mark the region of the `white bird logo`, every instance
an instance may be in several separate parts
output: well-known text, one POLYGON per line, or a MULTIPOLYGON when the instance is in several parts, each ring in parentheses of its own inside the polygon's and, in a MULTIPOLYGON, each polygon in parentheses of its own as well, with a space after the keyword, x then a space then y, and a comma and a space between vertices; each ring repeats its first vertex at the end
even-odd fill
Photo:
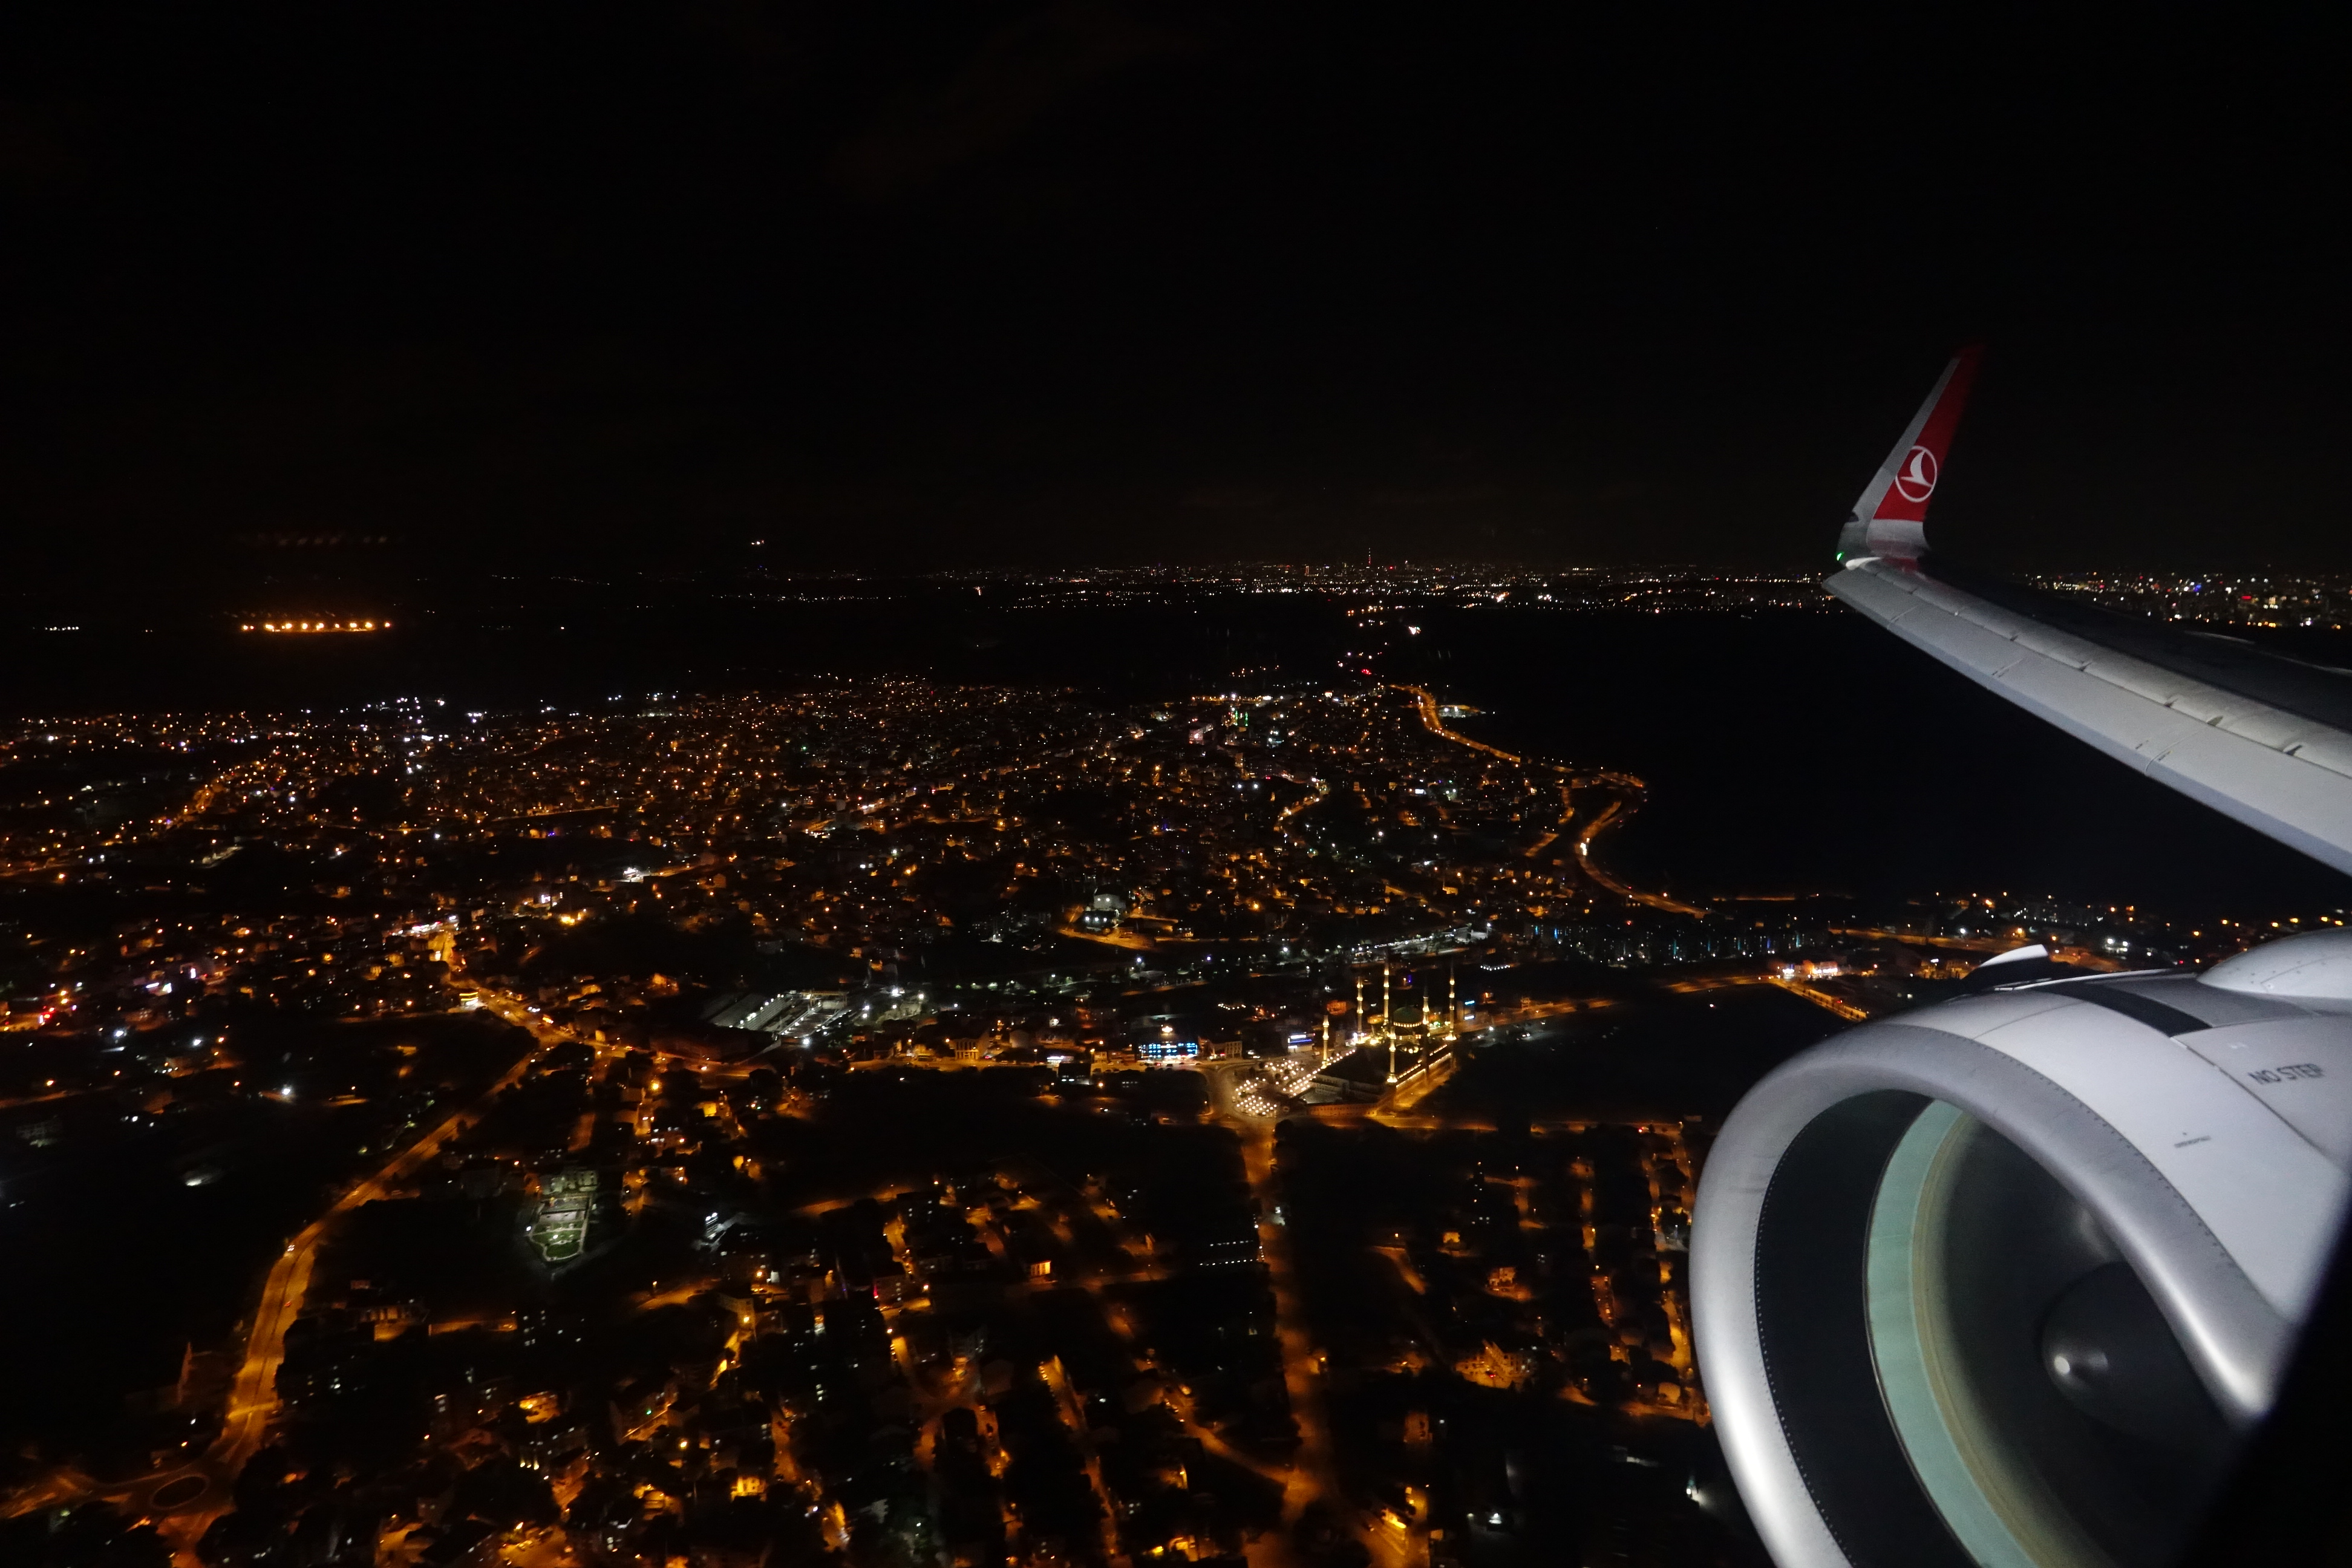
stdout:
POLYGON ((1934 453, 1924 446, 1915 445, 1908 453, 1895 480, 1895 488, 1903 498, 1914 503, 1924 502, 1932 494, 1937 483, 1937 464, 1934 453))

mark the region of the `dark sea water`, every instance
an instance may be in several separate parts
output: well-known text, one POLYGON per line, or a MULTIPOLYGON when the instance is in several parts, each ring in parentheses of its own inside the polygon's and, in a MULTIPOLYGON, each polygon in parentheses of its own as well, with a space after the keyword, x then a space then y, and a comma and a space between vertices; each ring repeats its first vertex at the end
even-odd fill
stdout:
POLYGON ((2187 920, 2273 918, 2352 904, 2352 881, 2193 803, 2032 718, 1849 613, 1584 616, 1530 611, 1431 617, 1419 658, 1437 686, 1488 710, 1462 728, 1508 749, 1626 769, 1651 785, 1648 807, 1602 848, 1607 865, 1637 886, 1700 893, 1776 893, 1826 890, 1904 897, 1961 891, 2050 895, 2078 903, 2131 905, 2187 920))
POLYGON ((2190 920, 2276 918, 2352 903, 2352 883, 2093 753, 1838 608, 1737 615, 1579 613, 1537 607, 1416 608, 1370 637, 1323 597, 1191 594, 1113 605, 1007 587, 910 583, 804 595, 561 584, 509 588, 491 581, 405 614, 393 635, 337 640, 239 637, 211 621, 7 634, 5 705, 17 715, 100 710, 331 707, 396 695, 438 696, 467 706, 591 707, 658 693, 777 689, 836 676, 902 674, 951 681, 1066 687, 1106 703, 1333 679, 1341 649, 1386 643, 1376 663, 1383 678, 1417 680, 1486 710, 1465 728, 1514 751, 1636 773, 1650 784, 1649 806, 1603 843, 1606 862, 1637 885, 1689 893, 1840 891, 1908 898, 1969 890, 2054 895, 2073 902, 2129 904, 2190 920))

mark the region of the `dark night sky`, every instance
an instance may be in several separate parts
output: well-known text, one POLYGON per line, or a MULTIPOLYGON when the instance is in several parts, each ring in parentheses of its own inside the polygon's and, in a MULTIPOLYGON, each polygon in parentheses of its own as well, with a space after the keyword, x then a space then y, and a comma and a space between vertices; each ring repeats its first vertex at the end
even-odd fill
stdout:
POLYGON ((220 542, 274 532, 383 533, 444 562, 656 566, 768 537, 779 561, 813 566, 1360 555, 1809 563, 1954 343, 1982 336, 1994 353, 1938 511, 1944 544, 1995 564, 2347 564, 2341 55, 2322 6, 2006 12, 1979 5, 1816 15, 1749 8, 1057 4, 563 4, 13 6, 0 27, 1 364, 0 480, 20 563, 150 575, 220 542))

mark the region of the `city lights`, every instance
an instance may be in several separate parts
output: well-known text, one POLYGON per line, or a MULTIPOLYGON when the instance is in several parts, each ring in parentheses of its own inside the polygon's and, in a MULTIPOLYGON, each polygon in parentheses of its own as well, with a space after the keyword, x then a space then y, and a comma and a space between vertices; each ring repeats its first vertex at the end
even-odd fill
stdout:
MULTIPOLYGON (((906 1462, 1028 1563, 1070 1560, 1048 1538, 1139 1562, 1202 1549, 1177 1520, 1217 1439, 1305 1497, 1386 1484, 1330 1437, 1336 1372, 1359 1387, 1421 1379, 1666 1424, 1711 1419, 1690 1347, 1685 1277, 1696 1162, 1679 1122, 1546 1114, 1495 1087, 1596 1058, 1619 1028, 1669 1031, 1734 1012, 1793 1035, 1874 1016, 2029 939, 2082 968, 2160 965, 2346 918, 2341 910, 2219 916, 2180 931, 2134 909, 1985 891, 1889 907, 1828 896, 1712 901, 1631 887, 1611 870, 1612 834, 1646 805, 1650 785, 1622 771, 1541 760, 1478 738, 1479 707, 1406 682, 1329 686, 1214 690, 1128 710, 1055 693, 881 679, 778 693, 468 710, 461 726, 420 697, 338 711, 47 718, 16 742, 42 763, 91 758, 92 789, 29 796, 4 847, 26 886, 137 884, 162 898, 99 931, 61 924, 5 1024, 54 1059, 17 1104, 18 1158, 76 1158, 100 1104, 118 1139, 179 1138, 167 1179, 206 1198, 266 1186, 289 1157, 236 1131, 255 1100, 302 1139, 339 1140, 346 1183, 276 1261, 246 1337, 203 1351, 228 1418, 207 1463, 233 1474, 289 1421, 320 1424, 403 1343, 519 1345, 564 1369, 583 1331, 535 1297, 430 1306, 458 1218, 614 1321, 672 1313, 703 1349, 634 1371, 583 1413, 557 1387, 457 1384, 404 1462, 470 1453, 494 1424, 528 1475, 621 1550, 697 1498, 782 1507, 841 1549, 852 1514, 813 1436, 834 1422, 866 1446, 923 1428, 906 1462), (1070 1458, 1051 1526, 1007 1501, 1004 1432, 1070 1458), (609 1271, 674 1215, 683 1226, 659 1280, 609 1271), (677 1488, 614 1458, 656 1444, 676 1457, 677 1488), (131 751, 172 758, 152 778, 119 781, 100 763, 131 751), (438 1240, 405 1253, 370 1228, 393 1215, 438 1240)), ((1358 1539, 1435 1563, 1457 1530, 1507 1530, 1427 1489, 1362 1511, 1358 1539)), ((1381 1462, 1446 1449, 1443 1422, 1417 1404, 1381 1427, 1381 1462)), ((1618 574, 1584 586, 1634 598, 1702 591, 1618 574)), ((296 620, 257 630, 371 629, 296 620)))

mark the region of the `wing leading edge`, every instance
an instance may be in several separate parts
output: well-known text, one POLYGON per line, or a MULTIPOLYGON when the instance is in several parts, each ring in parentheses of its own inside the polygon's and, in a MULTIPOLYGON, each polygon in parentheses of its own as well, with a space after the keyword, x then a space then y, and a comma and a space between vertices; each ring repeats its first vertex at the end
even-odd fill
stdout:
POLYGON ((1842 568, 1823 584, 1831 595, 1960 673, 2117 760, 2340 871, 2352 875, 2352 673, 2281 658, 2229 639, 2182 635, 2161 626, 2050 603, 2014 586, 1979 584, 1936 567, 1925 548, 1924 516, 1977 364, 1975 350, 1956 357, 1859 502, 1839 540, 1842 568))

